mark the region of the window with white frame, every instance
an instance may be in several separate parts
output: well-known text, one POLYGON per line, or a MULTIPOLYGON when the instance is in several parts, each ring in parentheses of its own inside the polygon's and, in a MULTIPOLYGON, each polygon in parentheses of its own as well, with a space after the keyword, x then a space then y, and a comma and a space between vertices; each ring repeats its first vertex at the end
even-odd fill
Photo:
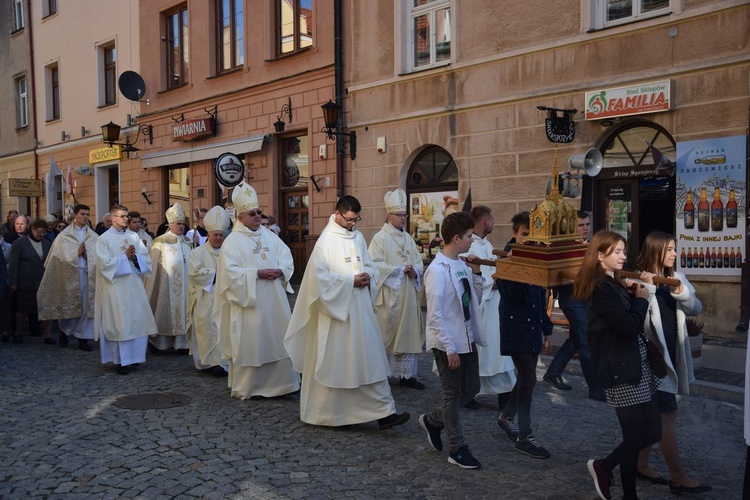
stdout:
POLYGON ((593 0, 594 4, 594 29, 598 29, 623 24, 661 15, 668 14, 672 11, 672 3, 678 0, 593 0))
POLYGON ((406 44, 404 56, 404 69, 408 72, 448 64, 451 60, 452 20, 450 0, 409 0, 402 3, 406 9, 403 15, 406 39, 406 44))
POLYGON ((61 115, 60 108, 59 68, 57 63, 55 63, 45 67, 45 83, 46 105, 46 121, 51 121, 60 119, 61 115))
POLYGON ((102 47, 103 67, 103 71, 102 75, 103 79, 103 105, 106 106, 111 105, 116 103, 117 89, 116 84, 117 80, 116 71, 116 49, 114 44, 102 47))
POLYGON ((28 126, 28 86, 26 76, 22 76, 15 79, 16 107, 16 128, 23 128, 28 126))
POLYGON ((13 31, 17 31, 22 29, 25 27, 24 12, 24 0, 13 0, 13 31))

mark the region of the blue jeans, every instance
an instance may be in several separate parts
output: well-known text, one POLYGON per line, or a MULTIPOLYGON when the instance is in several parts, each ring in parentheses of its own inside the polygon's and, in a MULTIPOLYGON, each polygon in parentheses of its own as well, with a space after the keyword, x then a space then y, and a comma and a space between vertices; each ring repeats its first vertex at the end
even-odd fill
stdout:
POLYGON ((432 349, 441 382, 442 402, 441 408, 428 414, 427 419, 430 424, 436 427, 444 429, 448 438, 451 453, 455 453, 465 444, 460 421, 460 410, 465 404, 476 396, 480 389, 480 384, 477 349, 472 343, 472 352, 460 354, 460 367, 454 371, 448 367, 447 354, 439 349, 432 349))
POLYGON ((569 337, 560 348, 547 369, 547 375, 554 378, 562 375, 565 368, 575 352, 578 351, 580 356, 579 360, 584 377, 589 387, 590 394, 603 390, 596 374, 595 364, 592 358, 588 343, 586 331, 586 312, 584 303, 573 299, 570 291, 560 288, 559 304, 570 324, 569 337))

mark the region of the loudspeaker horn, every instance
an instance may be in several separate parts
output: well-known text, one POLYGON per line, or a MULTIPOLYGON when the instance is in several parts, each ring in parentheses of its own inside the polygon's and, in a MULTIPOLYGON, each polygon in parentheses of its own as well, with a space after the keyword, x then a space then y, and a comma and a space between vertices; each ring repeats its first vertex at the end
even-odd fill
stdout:
POLYGON ((569 157, 569 164, 571 169, 583 170, 589 177, 595 177, 601 171, 603 163, 603 157, 601 152, 595 148, 591 148, 584 154, 573 155, 569 157))

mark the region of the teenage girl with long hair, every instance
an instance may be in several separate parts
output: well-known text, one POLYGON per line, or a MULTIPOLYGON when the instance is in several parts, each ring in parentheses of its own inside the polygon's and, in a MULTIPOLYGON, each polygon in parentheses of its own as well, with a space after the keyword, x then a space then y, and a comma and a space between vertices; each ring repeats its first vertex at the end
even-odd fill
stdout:
POLYGON ((575 281, 574 298, 587 302, 587 326, 592 358, 596 363, 597 373, 604 388, 608 405, 614 408, 622 431, 622 441, 605 459, 589 460, 587 465, 597 492, 602 499, 611 499, 610 489, 614 479, 612 471, 619 464, 624 499, 637 499, 636 476, 639 451, 659 441, 661 437, 661 421, 658 404, 652 397, 659 383, 647 361, 645 340, 642 334, 648 307, 648 293, 644 285, 638 285, 633 296, 629 295, 627 288, 633 284, 631 280, 619 281, 615 278, 615 272, 621 269, 626 259, 626 240, 620 235, 610 231, 598 231, 589 244, 582 266, 575 281))
POLYGON ((711 487, 700 483, 686 474, 680 462, 676 430, 677 404, 675 394, 689 394, 689 386, 694 380, 691 352, 687 337, 686 317, 700 314, 702 307, 693 287, 682 273, 673 271, 677 255, 676 239, 672 235, 659 231, 654 231, 647 236, 635 266, 644 276, 675 277, 682 283, 676 287, 646 283, 649 294, 649 309, 644 328, 647 337, 657 345, 668 368, 666 377, 661 381, 656 397, 661 411, 662 435, 659 446, 670 473, 670 480, 660 477, 647 465, 651 447, 644 448, 640 453, 638 464, 638 477, 654 484, 668 485, 673 493, 697 493, 711 491, 711 487))

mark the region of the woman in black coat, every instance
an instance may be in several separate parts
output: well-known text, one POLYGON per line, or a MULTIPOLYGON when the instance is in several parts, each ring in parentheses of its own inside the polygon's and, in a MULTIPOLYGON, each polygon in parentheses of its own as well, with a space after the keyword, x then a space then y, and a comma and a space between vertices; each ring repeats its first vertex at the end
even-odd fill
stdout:
MULTIPOLYGON (((597 372, 605 391, 607 403, 615 409, 622 430, 623 440, 605 459, 588 461, 588 468, 600 498, 610 499, 614 468, 619 465, 624 499, 637 499, 636 480, 638 457, 640 450, 659 441, 661 434, 661 418, 657 400, 653 397, 659 382, 648 364, 643 326, 648 309, 648 293, 643 285, 637 285, 634 296, 629 295, 630 279, 623 283, 615 279, 615 271, 621 270, 626 258, 626 240, 620 235, 610 231, 600 231, 592 238, 575 283, 574 299, 587 301, 587 329, 592 358, 598 360, 597 372)), ((648 276, 642 276, 644 282, 652 279, 648 276)))

